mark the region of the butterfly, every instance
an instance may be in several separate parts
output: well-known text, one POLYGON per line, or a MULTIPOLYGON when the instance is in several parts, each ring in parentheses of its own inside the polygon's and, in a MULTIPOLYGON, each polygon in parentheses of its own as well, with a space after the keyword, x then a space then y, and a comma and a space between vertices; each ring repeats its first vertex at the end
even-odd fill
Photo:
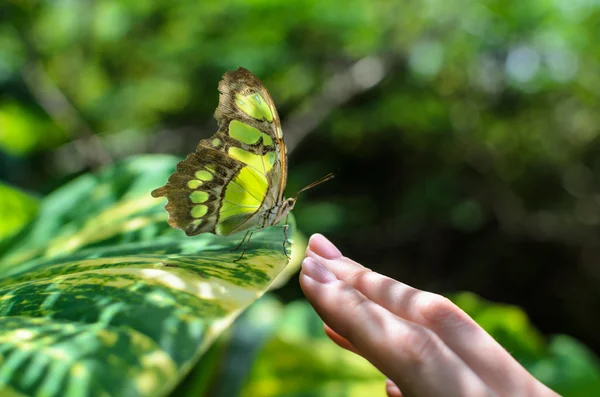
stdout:
MULTIPOLYGON (((236 70, 226 72, 218 84, 219 102, 214 115, 219 128, 212 137, 200 140, 196 150, 179 163, 165 185, 152 191, 153 198, 166 197, 168 201, 165 208, 169 214, 168 225, 183 230, 189 237, 205 232, 226 236, 246 231, 238 249, 249 234, 247 248, 253 232, 281 223, 285 217, 283 251, 289 258, 285 249, 287 238, 287 216, 294 207, 297 194, 331 178, 331 174, 311 184, 292 197, 285 199, 284 195, 287 179, 287 151, 278 113, 270 94, 259 79, 247 69, 240 67, 236 70)), ((242 258, 246 250, 241 255, 236 261, 242 258)))

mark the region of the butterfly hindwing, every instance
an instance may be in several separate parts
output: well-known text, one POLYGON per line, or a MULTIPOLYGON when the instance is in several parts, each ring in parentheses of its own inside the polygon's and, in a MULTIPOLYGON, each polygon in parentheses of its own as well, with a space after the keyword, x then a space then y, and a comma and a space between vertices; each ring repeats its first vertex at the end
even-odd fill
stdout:
POLYGON ((225 192, 225 188, 228 184, 239 172, 242 167, 235 161, 219 151, 203 149, 190 154, 181 162, 177 166, 177 170, 169 179, 166 185, 151 192, 154 197, 163 196, 169 198, 166 207, 169 214, 169 223, 172 227, 184 230, 189 235, 194 235, 204 232, 215 232, 215 227, 217 223, 219 210, 225 192))
POLYGON ((258 79, 247 70, 240 68, 236 71, 227 72, 219 84, 220 98, 215 115, 220 129, 210 138, 201 140, 196 151, 178 164, 176 172, 170 177, 166 185, 152 192, 153 197, 167 197, 168 201, 166 208, 169 214, 169 225, 182 229, 189 235, 209 232, 221 235, 227 235, 260 225, 262 211, 275 205, 285 185, 285 151, 277 112, 270 96, 258 79))

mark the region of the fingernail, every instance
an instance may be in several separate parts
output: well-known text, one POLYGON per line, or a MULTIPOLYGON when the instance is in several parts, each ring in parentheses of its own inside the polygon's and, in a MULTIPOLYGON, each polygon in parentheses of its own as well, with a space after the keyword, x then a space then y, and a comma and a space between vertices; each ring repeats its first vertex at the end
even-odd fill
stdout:
POLYGON ((313 234, 309 241, 309 247, 311 251, 320 256, 326 259, 333 259, 341 257, 342 253, 327 239, 323 235, 319 234, 313 234))
POLYGON ((302 273, 314 280, 320 283, 326 283, 337 280, 335 276, 331 271, 321 264, 312 258, 305 258, 302 263, 302 273))

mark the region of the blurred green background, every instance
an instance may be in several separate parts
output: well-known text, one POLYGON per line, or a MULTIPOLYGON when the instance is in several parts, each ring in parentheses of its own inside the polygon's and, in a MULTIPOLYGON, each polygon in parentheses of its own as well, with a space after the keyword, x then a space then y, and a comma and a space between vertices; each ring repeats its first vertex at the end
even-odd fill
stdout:
MULTIPOLYGON (((521 306, 543 334, 570 334, 600 354, 600 244, 597 238, 600 231, 600 96, 598 28, 600 21, 600 3, 586 0, 475 1, 457 0, 390 1, 381 0, 307 0, 284 2, 273 0, 200 1, 98 0, 0 0, 0 180, 40 197, 78 175, 129 156, 144 153, 171 153, 183 156, 217 130, 213 115, 218 99, 217 84, 224 71, 246 66, 266 84, 278 107, 290 153, 288 195, 330 171, 338 170, 336 179, 302 195, 294 211, 300 231, 307 235, 319 231, 334 241, 346 255, 374 269, 419 288, 446 294, 466 289, 491 300, 521 306)), ((21 197, 0 208, 6 234, 20 226, 14 214, 31 211, 35 198, 21 197)), ((295 277, 276 294, 288 302, 302 297, 295 277)))

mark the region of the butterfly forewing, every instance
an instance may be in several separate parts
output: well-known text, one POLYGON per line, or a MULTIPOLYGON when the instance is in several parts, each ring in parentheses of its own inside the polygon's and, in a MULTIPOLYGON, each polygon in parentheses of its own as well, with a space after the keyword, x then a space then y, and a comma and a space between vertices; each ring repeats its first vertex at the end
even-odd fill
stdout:
POLYGON ((169 224, 175 228, 182 229, 189 235, 210 232, 221 235, 227 235, 262 225, 262 211, 272 207, 283 199, 286 174, 285 146, 277 112, 269 93, 255 76, 245 69, 240 68, 235 71, 226 73, 219 84, 220 98, 215 115, 220 129, 210 138, 200 141, 196 151, 178 164, 176 172, 170 177, 166 185, 152 192, 153 197, 167 197, 168 201, 166 208, 169 214, 169 224))
POLYGON ((226 73, 219 84, 220 98, 219 105, 215 112, 215 117, 220 125, 227 124, 234 118, 257 128, 270 137, 275 142, 276 158, 276 163, 271 174, 271 178, 274 190, 272 194, 276 196, 278 202, 282 202, 287 178, 287 157, 286 148, 277 109, 269 93, 259 79, 246 69, 240 67, 237 71, 226 73))

